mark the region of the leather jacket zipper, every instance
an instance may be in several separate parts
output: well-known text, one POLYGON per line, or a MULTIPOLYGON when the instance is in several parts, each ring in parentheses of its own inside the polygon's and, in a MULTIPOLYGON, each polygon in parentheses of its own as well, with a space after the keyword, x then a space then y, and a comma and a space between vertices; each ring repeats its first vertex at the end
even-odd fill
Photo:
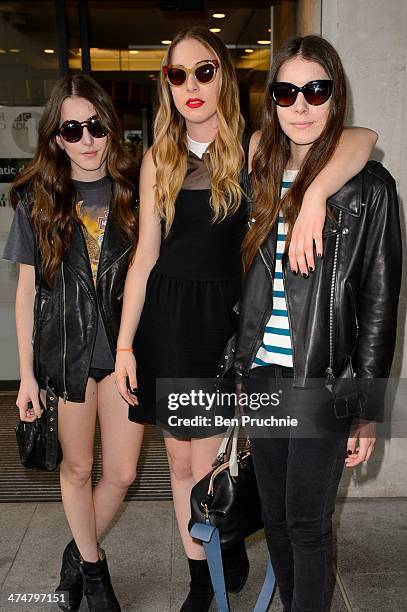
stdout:
POLYGON ((62 282, 63 302, 63 336, 64 334, 63 343, 63 398, 64 404, 68 399, 68 395, 66 385, 66 359, 67 345, 66 322, 66 289, 65 285, 64 264, 62 260, 61 267, 62 282))
POLYGON ((287 313, 288 317, 291 342, 291 343, 293 354, 293 359, 292 357, 293 365, 293 376, 295 380, 295 375, 296 371, 295 366, 295 349, 292 332, 292 322, 289 307, 288 293, 286 290, 286 279, 284 267, 284 260, 282 260, 282 266, 281 264, 283 280, 285 296, 287 309, 287 313))
MULTIPOLYGON (((262 260, 270 276, 271 282, 273 282, 273 273, 269 265, 263 252, 262 247, 259 247, 259 252, 262 260)), ((260 333, 256 336, 256 340, 253 346, 257 346, 258 340, 262 333, 264 334, 264 326, 267 321, 265 321, 263 326, 262 324, 260 333)), ((250 371, 251 366, 255 357, 258 347, 255 353, 254 351, 251 355, 249 363, 249 369, 247 375, 250 371)), ((247 223, 250 230, 252 223, 254 223, 255 219, 251 217, 250 213, 249 218, 247 223)), ((236 375, 242 377, 244 373, 240 370, 236 370, 236 375)))
POLYGON ((111 262, 111 264, 99 275, 97 279, 96 284, 97 285, 102 277, 110 270, 113 265, 119 261, 132 249, 132 246, 131 246, 127 248, 118 258, 111 262))
MULTIPOLYGON (((334 305, 336 281, 336 274, 338 262, 340 231, 338 230, 335 242, 335 247, 332 274, 330 293, 329 316, 329 364, 326 369, 327 379, 329 383, 334 377, 333 371, 334 351, 334 305)), ((339 211, 338 224, 341 227, 341 223, 343 211, 339 211)))
MULTIPOLYGON (((259 252, 262 260, 269 274, 271 283, 271 291, 273 286, 274 276, 274 269, 272 270, 269 265, 264 254, 262 247, 259 247, 259 252)), ((264 330, 271 313, 266 311, 266 317, 262 323, 261 330, 256 339, 256 345, 259 338, 260 337, 264 336, 264 330)), ((254 359, 257 352, 251 355, 250 365, 252 364, 254 359)), ((274 248, 274 253, 276 248, 276 242, 274 248)), ((275 258, 274 260, 274 267, 275 265, 275 258)), ((272 306, 273 308, 273 303, 272 306)))
MULTIPOLYGON (((115 264, 119 261, 126 255, 127 255, 132 248, 130 245, 120 256, 113 261, 111 263, 97 278, 96 283, 96 297, 98 306, 98 310, 102 319, 111 348, 114 359, 115 357, 115 347, 113 346, 105 319, 103 308, 99 308, 99 301, 97 293, 97 288, 100 281, 103 277, 112 267, 115 264)), ((124 289, 122 295, 123 297, 124 289)))

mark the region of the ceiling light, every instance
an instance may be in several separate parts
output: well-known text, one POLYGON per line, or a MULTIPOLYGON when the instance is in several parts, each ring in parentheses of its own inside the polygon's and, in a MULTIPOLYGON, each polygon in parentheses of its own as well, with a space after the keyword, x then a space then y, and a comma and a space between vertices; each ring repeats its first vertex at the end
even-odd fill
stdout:
POLYGON ((250 54, 254 52, 254 50, 249 48, 247 49, 245 49, 245 53, 246 53, 250 54))
POLYGON ((170 45, 172 41, 170 40, 163 40, 160 42, 164 45, 170 45))
POLYGON ((213 33, 217 33, 221 32, 221 28, 213 27, 215 28, 210 28, 209 31, 213 33))
POLYGON ((258 39, 257 44, 262 45, 268 45, 270 44, 270 40, 259 40, 258 39))
POLYGON ((0 49, 0 54, 5 54, 7 51, 4 49, 0 49))
POLYGON ((139 51, 137 50, 131 49, 133 50, 129 50, 129 54, 130 54, 134 55, 139 53, 139 51))
POLYGON ((227 16, 223 13, 216 13, 212 14, 212 17, 216 19, 222 19, 226 17, 227 16))
POLYGON ((54 54, 55 52, 55 50, 53 49, 44 49, 44 53, 49 54, 54 54))
POLYGON ((9 49, 9 52, 12 53, 19 53, 20 51, 21 50, 16 48, 13 48, 9 49))

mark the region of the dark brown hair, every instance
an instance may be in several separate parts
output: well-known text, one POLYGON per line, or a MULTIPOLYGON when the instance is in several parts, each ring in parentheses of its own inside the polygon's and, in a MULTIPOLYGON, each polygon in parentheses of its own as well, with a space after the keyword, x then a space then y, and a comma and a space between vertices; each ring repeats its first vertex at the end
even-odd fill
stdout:
POLYGON ((309 186, 333 155, 342 133, 346 109, 346 85, 343 67, 338 54, 331 44, 321 37, 312 35, 304 37, 298 37, 288 40, 274 58, 270 71, 268 83, 272 83, 278 79, 278 73, 284 63, 296 57, 315 62, 322 66, 333 83, 330 112, 322 134, 313 144, 304 160, 294 183, 282 199, 280 195, 283 173, 290 156, 290 141, 280 126, 275 105, 266 88, 262 117, 260 142, 253 158, 252 173, 254 204, 253 214, 255 221, 246 235, 242 247, 244 269, 248 270, 259 248, 269 235, 276 221, 280 207, 288 225, 286 247, 288 248, 294 224, 300 210, 304 195, 309 186))
POLYGON ((75 190, 71 177, 71 164, 69 158, 56 142, 56 134, 59 126, 62 104, 66 98, 76 96, 84 98, 92 104, 108 134, 106 161, 106 170, 113 183, 113 212, 116 221, 128 238, 136 243, 137 233, 137 223, 134 207, 137 178, 135 163, 121 143, 122 128, 111 99, 101 86, 91 77, 83 75, 61 77, 54 86, 39 123, 38 145, 33 158, 24 170, 13 183, 10 193, 11 206, 16 207, 20 199, 20 191, 23 186, 29 186, 33 196, 32 218, 37 237, 45 280, 51 282, 62 260, 64 251, 69 246, 72 235, 72 218, 78 219, 75 206, 75 190))

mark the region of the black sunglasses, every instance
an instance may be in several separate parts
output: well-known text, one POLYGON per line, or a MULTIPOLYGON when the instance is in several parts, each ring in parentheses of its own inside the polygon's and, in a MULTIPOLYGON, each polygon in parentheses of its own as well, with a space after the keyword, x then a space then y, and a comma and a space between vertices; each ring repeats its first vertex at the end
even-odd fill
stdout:
POLYGON ((298 93, 302 92, 306 101, 311 105, 318 106, 326 102, 332 94, 332 90, 333 80, 315 80, 307 83, 301 87, 299 87, 291 83, 285 82, 275 82, 268 85, 270 94, 277 105, 283 107, 288 107, 293 105, 297 99, 298 93))
POLYGON ((81 140, 83 133, 83 128, 86 126, 92 137, 97 138, 101 138, 107 135, 107 130, 102 125, 98 117, 95 115, 82 122, 75 120, 67 120, 60 126, 57 133, 66 141, 70 143, 75 143, 81 140))
POLYGON ((162 69, 169 83, 174 86, 179 87, 185 83, 189 74, 192 74, 199 83, 204 84, 208 84, 214 80, 218 69, 219 69, 219 61, 215 59, 213 60, 204 60, 197 63, 191 68, 187 68, 182 65, 165 65, 162 69))

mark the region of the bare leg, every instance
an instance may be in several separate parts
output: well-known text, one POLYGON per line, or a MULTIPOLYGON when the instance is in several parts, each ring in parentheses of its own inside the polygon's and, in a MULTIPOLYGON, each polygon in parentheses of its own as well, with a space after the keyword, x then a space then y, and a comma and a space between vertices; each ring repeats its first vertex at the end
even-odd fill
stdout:
POLYGON ((194 439, 187 441, 165 436, 165 441, 169 463, 175 512, 181 537, 186 554, 189 559, 201 560, 205 558, 203 546, 192 539, 188 531, 188 524, 190 517, 190 496, 193 485, 211 470, 212 464, 219 446, 219 438, 194 439))
POLYGON ((110 523, 117 511, 124 498, 128 488, 134 480, 144 432, 144 426, 128 421, 128 404, 121 398, 114 381, 113 375, 110 375, 97 384, 98 402, 98 415, 101 433, 102 447, 103 475, 92 493, 96 519, 96 530, 98 541, 110 523))
POLYGON ((92 493, 91 474, 92 470, 94 439, 97 405, 97 399, 96 382, 92 379, 88 379, 84 403, 68 402, 59 401, 58 413, 59 423, 59 437, 63 452, 63 458, 60 470, 61 493, 65 512, 72 534, 83 558, 87 561, 96 562, 98 558, 95 517, 92 493))

